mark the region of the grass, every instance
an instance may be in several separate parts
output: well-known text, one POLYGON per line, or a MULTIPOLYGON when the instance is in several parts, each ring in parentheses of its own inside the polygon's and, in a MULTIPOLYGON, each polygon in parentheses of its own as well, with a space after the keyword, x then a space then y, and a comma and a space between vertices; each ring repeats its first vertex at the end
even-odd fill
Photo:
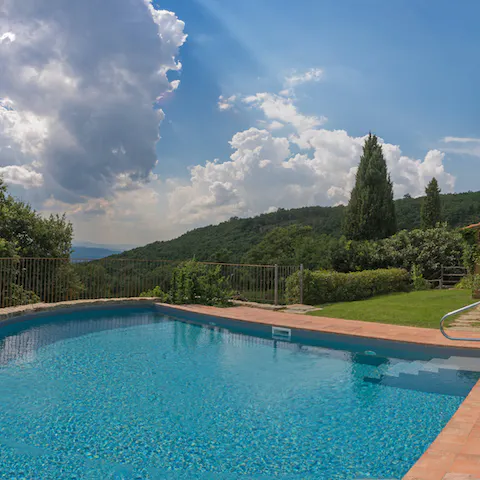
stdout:
POLYGON ((451 311, 474 302, 470 290, 430 290, 428 291, 418 291, 406 293, 399 293, 380 296, 365 300, 333 304, 321 307, 322 309, 310 313, 310 315, 392 324, 430 328, 439 328, 439 323, 442 316, 451 311))

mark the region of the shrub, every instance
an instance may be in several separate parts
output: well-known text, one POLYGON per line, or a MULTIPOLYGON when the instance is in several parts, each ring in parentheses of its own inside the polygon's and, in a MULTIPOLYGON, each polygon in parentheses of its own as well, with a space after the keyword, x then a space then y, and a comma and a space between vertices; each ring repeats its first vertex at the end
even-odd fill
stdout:
POLYGON ((377 241, 348 241, 342 238, 332 255, 332 266, 334 270, 342 272, 350 272, 370 269, 393 268, 400 268, 411 270, 415 264, 419 273, 427 279, 431 279, 438 275, 442 266, 456 266, 462 264, 466 243, 459 232, 451 230, 445 225, 440 225, 436 228, 424 230, 418 229, 410 231, 402 231, 389 238, 377 241))
POLYGON ((141 293, 140 297, 159 297, 163 303, 184 304, 197 304, 223 306, 227 305, 232 292, 227 281, 222 274, 220 266, 205 265, 192 260, 183 263, 179 265, 173 270, 170 290, 168 294, 162 291, 158 286, 153 289, 141 293))
POLYGON ((11 284, 11 293, 9 301, 9 306, 17 306, 31 304, 40 303, 40 297, 36 293, 32 291, 26 290, 21 285, 11 284))
POLYGON ((472 290, 478 289, 478 288, 480 284, 480 275, 477 275, 469 274, 464 277, 456 284, 454 288, 456 289, 465 290, 472 290))
POLYGON ((170 295, 172 303, 181 304, 226 305, 232 293, 229 288, 227 280, 222 275, 220 266, 205 265, 192 260, 179 265, 173 272, 170 295))
POLYGON ((480 246, 478 240, 479 231, 472 229, 463 229, 461 233, 466 243, 463 255, 463 262, 465 267, 470 275, 473 275, 475 272, 476 266, 480 261, 480 246))
MULTIPOLYGON (((311 305, 366 299, 375 295, 406 291, 411 289, 411 281, 409 273, 402 269, 378 269, 358 272, 342 273, 330 271, 315 271, 305 270, 303 280, 304 303, 311 305)), ((300 299, 299 276, 296 272, 287 279, 286 288, 287 303, 298 303, 300 299)))
POLYGON ((431 288, 431 284, 424 278, 420 270, 417 265, 414 264, 412 268, 411 275, 414 290, 419 291, 423 290, 427 290, 431 288))
POLYGON ((169 303, 170 298, 168 294, 162 291, 160 287, 156 286, 154 288, 141 293, 139 297, 153 297, 158 299, 163 303, 169 303))

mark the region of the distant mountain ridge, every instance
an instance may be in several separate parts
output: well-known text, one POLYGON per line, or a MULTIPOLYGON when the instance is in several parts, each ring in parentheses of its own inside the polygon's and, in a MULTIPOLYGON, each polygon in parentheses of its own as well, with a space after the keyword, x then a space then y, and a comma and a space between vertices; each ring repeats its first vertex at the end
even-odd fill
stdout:
POLYGON ((96 247, 92 247, 78 246, 74 245, 72 255, 71 253, 71 258, 76 260, 81 259, 86 259, 90 260, 103 258, 118 254, 122 252, 122 250, 113 250, 105 248, 96 247))
MULTIPOLYGON (((337 237, 341 236, 343 218, 345 210, 344 206, 328 207, 315 206, 292 209, 280 209, 276 212, 261 215, 251 218, 240 218, 234 217, 225 222, 192 230, 173 240, 156 242, 121 253, 120 258, 183 260, 195 257, 198 261, 210 261, 240 263, 251 248, 262 240, 264 235, 273 228, 287 226, 293 224, 311 226, 315 233, 326 234, 337 237)), ((459 227, 480 222, 480 191, 454 194, 445 194, 441 195, 444 221, 453 227, 459 227)), ((419 228, 422 197, 414 198, 408 196, 395 201, 398 230, 419 228)))

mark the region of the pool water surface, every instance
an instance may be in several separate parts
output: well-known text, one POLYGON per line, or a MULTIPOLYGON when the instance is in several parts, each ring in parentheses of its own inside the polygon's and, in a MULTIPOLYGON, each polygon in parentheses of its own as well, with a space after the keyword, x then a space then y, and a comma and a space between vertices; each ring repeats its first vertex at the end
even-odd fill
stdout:
POLYGON ((475 373, 435 367, 426 361, 402 360, 379 355, 292 344, 179 321, 153 309, 127 308, 61 314, 6 326, 0 329, 0 479, 114 479, 211 478, 312 479, 401 478, 435 439, 478 379, 475 373))

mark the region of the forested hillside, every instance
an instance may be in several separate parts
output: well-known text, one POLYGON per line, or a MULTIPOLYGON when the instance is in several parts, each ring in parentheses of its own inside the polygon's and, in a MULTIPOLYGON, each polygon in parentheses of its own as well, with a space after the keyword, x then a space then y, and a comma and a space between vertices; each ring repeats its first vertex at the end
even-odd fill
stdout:
MULTIPOLYGON (((281 209, 276 212, 245 219, 233 218, 218 225, 195 229, 173 240, 154 243, 125 252, 117 256, 121 258, 166 259, 174 260, 194 258, 201 261, 240 262, 245 260, 250 249, 261 241, 265 234, 277 227, 285 227, 291 225, 311 226, 314 234, 323 234, 340 237, 345 208, 341 206, 335 207, 307 207, 287 210, 281 209)), ((480 221, 480 192, 459 193, 442 195, 443 220, 453 227, 459 227, 480 221)), ((420 215, 422 198, 412 198, 408 196, 395 202, 399 230, 416 228, 420 227, 420 215)))
POLYGON ((280 209, 276 212, 243 219, 234 217, 217 225, 204 227, 193 230, 173 240, 161 242, 157 242, 125 252, 116 257, 122 258, 164 259, 177 260, 195 258, 201 261, 240 262, 251 247, 261 241, 264 235, 276 227, 292 225, 294 224, 311 226, 315 232, 339 236, 345 207, 307 207, 288 210, 280 209))

